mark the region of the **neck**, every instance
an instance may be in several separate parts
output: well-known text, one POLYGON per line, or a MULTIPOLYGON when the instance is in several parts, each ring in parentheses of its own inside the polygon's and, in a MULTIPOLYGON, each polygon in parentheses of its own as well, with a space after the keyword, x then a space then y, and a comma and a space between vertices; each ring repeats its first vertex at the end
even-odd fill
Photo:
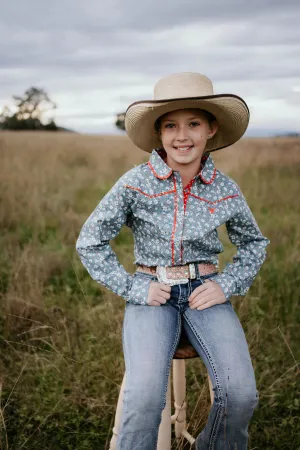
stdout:
POLYGON ((190 180, 194 178, 202 169, 203 165, 201 162, 201 158, 194 161, 190 164, 182 165, 184 164, 179 164, 175 161, 166 156, 165 161, 168 166, 174 170, 179 172, 181 176, 183 182, 183 186, 186 186, 190 180))

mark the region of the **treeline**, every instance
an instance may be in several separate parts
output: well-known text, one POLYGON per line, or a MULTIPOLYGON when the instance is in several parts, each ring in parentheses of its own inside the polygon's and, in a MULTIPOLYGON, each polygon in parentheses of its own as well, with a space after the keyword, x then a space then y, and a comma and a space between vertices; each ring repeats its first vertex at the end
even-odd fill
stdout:
POLYGON ((117 118, 115 124, 118 129, 125 130, 125 113, 119 113, 118 115, 117 113, 117 118))
MULTIPOLYGON (((50 112, 56 109, 56 105, 49 97, 45 90, 37 87, 31 87, 27 90, 26 90, 23 96, 12 96, 15 104, 12 109, 6 105, 0 114, 0 130, 35 130, 58 131, 64 130, 67 131, 72 131, 57 126, 53 118, 52 118, 45 123, 44 116, 47 112, 48 117, 50 112)), ((117 114, 115 125, 120 130, 125 130, 125 112, 117 114)))
POLYGON ((0 115, 0 129, 7 130, 40 130, 55 131, 59 130, 53 118, 44 123, 43 116, 50 111, 56 109, 56 105, 51 100, 45 90, 36 87, 32 87, 27 90, 23 96, 13 96, 15 105, 12 112, 10 106, 4 106, 3 110, 0 115))

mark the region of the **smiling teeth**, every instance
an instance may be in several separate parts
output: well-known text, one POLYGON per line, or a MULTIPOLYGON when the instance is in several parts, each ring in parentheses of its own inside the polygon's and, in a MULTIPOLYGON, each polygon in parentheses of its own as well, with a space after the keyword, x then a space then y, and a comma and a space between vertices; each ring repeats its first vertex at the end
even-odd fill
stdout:
POLYGON ((192 146, 187 146, 189 147, 180 147, 182 148, 178 147, 177 148, 178 150, 182 150, 183 151, 187 150, 192 146))

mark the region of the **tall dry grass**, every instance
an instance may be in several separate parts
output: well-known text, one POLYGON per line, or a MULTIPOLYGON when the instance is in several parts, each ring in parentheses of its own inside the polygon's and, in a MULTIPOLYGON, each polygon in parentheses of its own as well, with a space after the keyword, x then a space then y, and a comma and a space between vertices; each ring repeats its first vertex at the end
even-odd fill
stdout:
MULTIPOLYGON (((75 253, 75 243, 82 224, 111 185, 128 169, 148 159, 149 155, 134 147, 126 137, 88 136, 73 134, 0 132, 0 266, 1 404, 0 413, 1 449, 108 449, 118 392, 124 370, 121 337, 124 301, 90 279, 75 253)), ((234 178, 239 183, 264 234, 271 240, 267 259, 247 296, 234 298, 233 304, 245 330, 256 373, 261 403, 250 424, 250 449, 299 449, 299 403, 297 376, 299 307, 299 210, 300 140, 291 138, 272 139, 245 139, 230 148, 212 154, 217 167, 234 178)), ((197 434, 205 424, 209 408, 209 399, 206 369, 198 358, 187 363, 189 418, 191 431, 197 434)), ((112 245, 127 270, 133 273, 132 237, 129 229, 123 229, 112 245)), ((226 250, 220 259, 221 267, 235 252, 222 226, 219 231, 226 250)))

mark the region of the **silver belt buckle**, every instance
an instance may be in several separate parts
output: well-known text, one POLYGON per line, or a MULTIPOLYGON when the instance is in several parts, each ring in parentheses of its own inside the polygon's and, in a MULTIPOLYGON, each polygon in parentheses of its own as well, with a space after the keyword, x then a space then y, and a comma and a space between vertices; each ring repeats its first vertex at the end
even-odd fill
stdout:
POLYGON ((195 265, 194 263, 190 263, 189 266, 190 278, 192 279, 196 279, 196 274, 195 265))
MULTIPOLYGON (((168 279, 167 276, 166 272, 167 266, 157 266, 156 270, 156 274, 159 282, 164 284, 171 285, 169 286, 180 284, 184 284, 188 283, 189 279, 188 278, 168 279)), ((192 279, 196 278, 195 267, 193 263, 192 262, 189 266, 190 274, 190 278, 192 279)))

